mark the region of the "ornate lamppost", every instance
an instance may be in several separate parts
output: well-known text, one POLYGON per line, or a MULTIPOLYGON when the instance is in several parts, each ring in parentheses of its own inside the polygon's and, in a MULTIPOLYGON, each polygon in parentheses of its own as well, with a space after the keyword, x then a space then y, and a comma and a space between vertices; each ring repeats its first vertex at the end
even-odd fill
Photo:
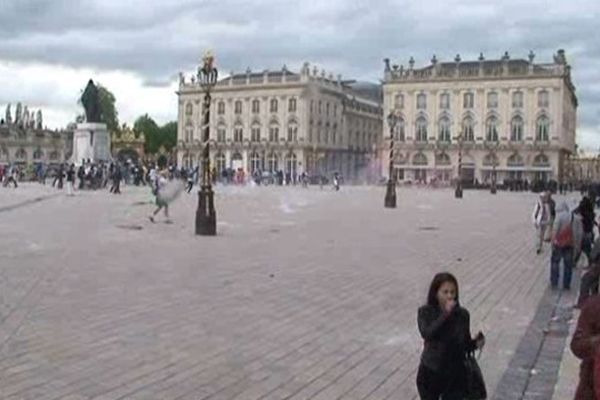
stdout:
POLYGON ((213 66, 214 58, 210 52, 207 52, 203 58, 203 66, 198 68, 197 77, 198 82, 204 92, 202 138, 202 145, 204 146, 202 154, 202 175, 201 188, 198 194, 199 198, 196 214, 196 220, 195 229, 197 235, 213 236, 216 235, 216 212, 214 206, 214 194, 211 183, 210 159, 209 149, 210 119, 211 89, 215 86, 218 76, 218 70, 213 66))
POLYGON ((494 149, 493 154, 494 156, 492 162, 492 174, 491 191, 490 189, 491 194, 496 194, 497 192, 496 182, 497 180, 496 172, 497 158, 497 143, 496 143, 493 148, 494 149))
POLYGON ((389 167, 387 187, 384 204, 386 208, 396 208, 396 191, 395 178, 393 173, 394 151, 394 136, 395 128, 398 122, 398 118, 393 111, 388 115, 387 120, 390 131, 390 140, 389 163, 389 167))
POLYGON ((463 196, 462 181, 462 151, 463 137, 462 132, 461 132, 458 137, 458 174, 455 192, 455 198, 462 198, 463 196))

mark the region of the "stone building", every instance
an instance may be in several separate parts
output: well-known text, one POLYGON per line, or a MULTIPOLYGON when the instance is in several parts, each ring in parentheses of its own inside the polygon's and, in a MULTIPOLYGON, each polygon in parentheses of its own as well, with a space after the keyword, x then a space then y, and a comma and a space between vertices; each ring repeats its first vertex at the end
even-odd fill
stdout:
POLYGON ((24 167, 40 163, 52 166, 57 166, 68 158, 71 148, 68 131, 49 130, 43 126, 43 120, 42 111, 30 112, 27 106, 17 103, 14 118, 11 112, 11 104, 7 105, 4 118, 0 118, 0 165, 14 164, 24 167))
MULTIPOLYGON (((330 175, 337 171, 348 180, 360 180, 375 179, 380 168, 376 164, 377 144, 382 142, 382 114, 380 85, 350 81, 343 81, 339 75, 335 78, 304 63, 300 73, 291 72, 284 66, 280 71, 233 73, 218 82, 213 90, 210 117, 211 164, 220 172, 228 168, 235 170, 241 169, 250 174, 257 170, 270 172, 282 170, 294 179, 303 172, 313 175, 330 175)), ((188 82, 180 73, 178 125, 178 164, 185 166, 199 165, 201 157, 201 137, 203 93, 194 76, 188 82)))
MULTIPOLYGON (((385 60, 384 81, 384 115, 394 112, 401 119, 395 130, 394 170, 398 179, 428 181, 435 177, 442 181, 450 181, 458 176, 459 148, 462 154, 462 178, 465 183, 491 181, 494 175, 499 183, 507 179, 526 179, 531 181, 565 180, 568 160, 575 150, 576 111, 578 102, 564 50, 559 50, 551 63, 534 63, 535 55, 531 51, 527 59, 511 59, 507 52, 499 60, 486 60, 481 54, 478 60, 464 62, 458 54, 453 62, 439 62, 434 55, 430 64, 423 68, 415 68, 412 56, 407 67, 390 66, 389 60, 385 60)), ((383 174, 388 177, 389 152, 385 151, 383 174)), ((386 123, 387 138, 389 147, 389 131, 386 123)))

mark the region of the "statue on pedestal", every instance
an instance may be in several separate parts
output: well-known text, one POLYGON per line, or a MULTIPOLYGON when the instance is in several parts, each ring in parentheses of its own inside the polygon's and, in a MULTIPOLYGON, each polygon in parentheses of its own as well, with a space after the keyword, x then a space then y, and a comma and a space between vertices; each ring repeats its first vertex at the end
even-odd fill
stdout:
POLYGON ((36 116, 36 120, 35 125, 36 123, 36 129, 40 129, 39 130, 43 129, 43 122, 42 111, 40 110, 38 110, 36 116))
POLYGON ((6 108, 5 116, 5 120, 6 124, 10 124, 12 123, 11 108, 11 104, 9 103, 6 108))
POLYGON ((102 113, 100 105, 100 99, 99 92, 92 79, 90 79, 82 95, 80 100, 85 110, 86 118, 87 123, 102 123, 102 113))
POLYGON ((18 103, 17 103, 15 115, 15 124, 17 124, 17 125, 22 123, 22 106, 20 102, 18 103))

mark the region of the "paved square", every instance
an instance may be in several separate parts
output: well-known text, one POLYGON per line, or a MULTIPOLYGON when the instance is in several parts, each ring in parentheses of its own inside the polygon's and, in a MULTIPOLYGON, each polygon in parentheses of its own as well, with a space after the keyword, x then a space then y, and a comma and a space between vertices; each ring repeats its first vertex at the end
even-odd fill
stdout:
POLYGON ((148 189, 125 187, 120 197, 103 192, 84 192, 70 198, 34 184, 24 184, 15 191, 0 189, 0 206, 51 196, 0 212, 0 398, 8 399, 415 399, 415 376, 422 344, 416 328, 416 309, 424 302, 429 282, 435 273, 447 269, 459 277, 462 303, 470 310, 473 334, 480 328, 487 334, 487 345, 480 361, 492 394, 532 317, 547 283, 548 248, 541 256, 535 256, 530 213, 537 195, 526 193, 497 193, 467 191, 463 200, 454 200, 452 190, 398 189, 398 209, 383 209, 384 187, 343 187, 339 193, 326 188, 217 187, 218 237, 195 237, 193 224, 197 196, 184 193, 171 209, 174 224, 150 223, 147 218, 153 207, 148 189))

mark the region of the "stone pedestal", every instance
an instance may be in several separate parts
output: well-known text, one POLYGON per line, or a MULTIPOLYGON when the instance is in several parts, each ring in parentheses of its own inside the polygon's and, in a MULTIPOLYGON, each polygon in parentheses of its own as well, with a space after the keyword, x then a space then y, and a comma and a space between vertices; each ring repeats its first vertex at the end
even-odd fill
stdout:
POLYGON ((98 163, 101 161, 108 162, 112 159, 110 151, 110 136, 106 124, 102 123, 78 123, 73 138, 73 153, 71 162, 77 165, 81 165, 83 161, 88 162, 88 160, 94 163, 98 163))

